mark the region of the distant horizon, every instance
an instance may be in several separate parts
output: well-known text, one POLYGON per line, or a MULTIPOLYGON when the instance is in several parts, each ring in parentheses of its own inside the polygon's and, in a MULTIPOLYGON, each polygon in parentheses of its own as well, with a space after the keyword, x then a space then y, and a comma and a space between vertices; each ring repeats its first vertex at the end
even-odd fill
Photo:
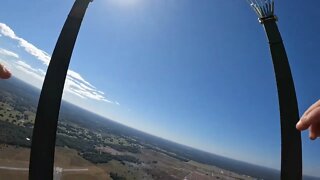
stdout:
MULTIPOLYGON (((219 156, 223 158, 228 159, 242 163, 247 164, 254 166, 271 170, 276 172, 280 174, 280 169, 271 168, 269 167, 257 164, 254 164, 249 162, 228 157, 208 151, 202 149, 178 142, 173 141, 169 139, 164 138, 148 132, 146 132, 142 130, 134 128, 135 127, 128 126, 122 123, 104 116, 96 113, 97 112, 91 111, 71 102, 69 102, 63 99, 62 102, 68 103, 80 109, 88 112, 101 117, 104 119, 117 123, 128 128, 130 128, 148 135, 151 136, 176 144, 183 146, 187 148, 191 148, 202 152, 211 154, 215 156, 219 156)), ((16 79, 34 88, 38 91, 41 92, 41 88, 40 90, 39 88, 14 76, 13 75, 12 79, 16 79)), ((308 174, 302 174, 306 177, 315 178, 320 178, 320 177, 307 175, 308 174)), ((9 81, 11 80, 7 80, 5 81, 9 81)))
MULTIPOLYGON (((174 143, 183 146, 205 152, 210 154, 219 156, 224 158, 233 160, 238 161, 243 163, 247 163, 252 165, 269 169, 277 171, 281 172, 279 170, 279 169, 272 168, 248 162, 242 160, 236 159, 218 154, 213 152, 208 151, 200 148, 194 147, 191 145, 185 144, 178 142, 174 141, 170 139, 165 138, 152 133, 153 132, 147 132, 143 130, 132 127, 110 118, 92 111, 73 103, 74 102, 70 102, 64 99, 62 99, 62 102, 66 102, 73 105, 80 109, 87 111, 90 113, 91 113, 106 119, 107 120, 112 121, 126 127, 136 130, 149 135, 174 143)), ((18 78, 19 77, 12 76, 12 78, 14 78, 38 90, 41 92, 41 89, 23 80, 18 78)), ((9 79, 10 80, 5 80, 7 81, 11 80, 9 79)))
MULTIPOLYGON (((85 108, 77 105, 77 104, 68 101, 64 99, 62 99, 62 102, 68 103, 78 108, 83 110, 101 117, 105 119, 119 124, 128 128, 135 129, 133 130, 139 131, 148 135, 153 136, 157 138, 163 139, 163 140, 183 146, 201 151, 205 153, 207 153, 224 158, 236 161, 247 164, 259 167, 264 168, 275 171, 280 174, 280 169, 278 169, 261 165, 252 163, 247 161, 241 160, 226 156, 221 155, 214 152, 207 151, 207 150, 196 147, 191 146, 193 145, 184 144, 180 142, 174 141, 170 139, 165 138, 152 133, 153 132, 147 132, 143 130, 132 127, 115 120, 85 108)), ((22 82, 30 86, 40 92, 41 92, 41 88, 40 88, 21 79, 13 75, 11 78, 13 79, 17 79, 17 80, 22 82)), ((302 174, 305 176, 312 178, 320 178, 320 176, 313 176, 306 174, 302 174)), ((8 80, 4 80, 6 81, 10 81, 10 79, 8 80)))
MULTIPOLYGON (((265 168, 276 171, 280 173, 280 169, 277 169, 261 165, 252 163, 234 158, 221 155, 214 152, 211 152, 200 148, 194 147, 191 145, 185 144, 171 140, 171 139, 164 138, 155 134, 154 134, 151 132, 147 132, 143 130, 132 127, 110 118, 80 106, 72 102, 70 102, 64 99, 62 99, 62 102, 65 102, 77 107, 78 108, 83 110, 101 117, 106 119, 107 120, 112 121, 126 127, 136 130, 141 132, 164 140, 173 143, 178 144, 185 147, 194 149, 207 153, 217 156, 219 156, 228 159, 241 162, 241 163, 245 163, 256 166, 260 167, 265 168)), ((17 77, 13 76, 11 77, 14 79, 16 79, 36 89, 40 92, 41 92, 41 88, 39 88, 17 77)))
MULTIPOLYGON (((262 167, 274 170, 279 171, 279 169, 270 168, 270 167, 263 166, 240 160, 232 158, 211 152, 200 148, 194 147, 190 145, 181 143, 179 142, 173 141, 170 139, 165 138, 152 133, 153 132, 147 132, 141 129, 138 129, 134 127, 130 126, 127 125, 115 120, 105 116, 97 113, 93 111, 80 106, 72 102, 62 99, 63 102, 66 102, 72 104, 72 105, 96 115, 106 119, 127 127, 155 137, 178 144, 184 146, 202 151, 208 153, 230 159, 238 161, 245 163, 251 164, 253 165, 262 167)), ((35 88, 41 92, 41 88, 38 88, 38 87, 23 80, 18 78, 18 77, 13 76, 11 77, 17 79, 20 81, 35 88)), ((8 81, 7 79, 6 81, 8 81)))

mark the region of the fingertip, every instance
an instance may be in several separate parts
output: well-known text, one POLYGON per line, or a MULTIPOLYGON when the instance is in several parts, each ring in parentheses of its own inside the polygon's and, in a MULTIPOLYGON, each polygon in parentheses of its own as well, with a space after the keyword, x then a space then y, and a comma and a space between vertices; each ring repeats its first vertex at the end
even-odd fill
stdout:
POLYGON ((317 137, 310 136, 310 138, 309 136, 310 140, 315 140, 316 138, 317 137))
POLYGON ((300 123, 301 124, 300 120, 296 125, 296 129, 301 131, 300 125, 301 127, 300 123))
POLYGON ((0 79, 9 79, 12 75, 10 71, 2 65, 0 63, 0 69, 1 67, 0 72, 0 79))
POLYGON ((309 137, 311 140, 315 140, 317 137, 316 133, 314 131, 312 125, 309 130, 309 137))
POLYGON ((296 129, 301 131, 304 130, 308 129, 308 125, 305 123, 304 123, 302 119, 296 124, 296 129))

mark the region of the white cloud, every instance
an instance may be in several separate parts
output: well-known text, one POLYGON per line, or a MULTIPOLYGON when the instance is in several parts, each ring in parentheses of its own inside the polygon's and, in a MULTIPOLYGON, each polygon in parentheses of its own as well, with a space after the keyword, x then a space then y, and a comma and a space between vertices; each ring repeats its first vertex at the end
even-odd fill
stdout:
POLYGON ((10 27, 3 23, 0 23, 0 33, 5 36, 17 41, 18 41, 19 45, 25 49, 25 51, 34 56, 39 60, 43 62, 44 64, 48 65, 51 59, 49 54, 42 50, 36 47, 35 46, 24 39, 17 36, 13 30, 10 27))
MULTIPOLYGON (((110 103, 114 103, 118 105, 120 103, 108 100, 105 96, 104 92, 99 90, 86 80, 78 73, 72 70, 68 70, 65 85, 65 90, 70 93, 84 99, 89 99, 106 102, 110 103)), ((20 37, 18 37, 12 29, 4 23, 0 23, 0 35, 8 37, 18 42, 19 46, 24 48, 25 51, 39 60, 44 64, 47 65, 49 64, 51 58, 49 54, 42 50, 38 48, 24 39, 20 37)), ((17 60, 19 61, 14 62, 14 66, 19 70, 39 80, 43 81, 44 77, 46 73, 43 69, 39 69, 34 68, 22 60, 17 60)), ((17 54, 7 51, 3 51, 2 52, 0 48, 0 53, 10 55, 14 57, 19 58, 17 54)))
POLYGON ((38 71, 41 75, 45 76, 46 72, 44 70, 40 69, 38 69, 38 71))
POLYGON ((74 71, 70 70, 68 70, 67 74, 70 78, 77 79, 83 82, 87 85, 93 88, 96 88, 88 82, 83 78, 82 77, 80 74, 74 71))
POLYGON ((28 64, 23 61, 20 60, 16 62, 16 65, 18 65, 30 70, 35 71, 37 70, 35 70, 28 64))
POLYGON ((13 39, 17 38, 17 37, 12 29, 5 24, 1 23, 0 24, 0 33, 5 36, 9 37, 13 39))
POLYGON ((6 56, 13 57, 18 59, 19 57, 19 55, 15 53, 5 49, 1 48, 0 49, 0 54, 6 56))
POLYGON ((31 76, 39 81, 43 81, 44 80, 44 76, 40 74, 38 70, 34 69, 29 65, 22 61, 19 61, 15 62, 15 63, 14 67, 19 70, 22 71, 27 74, 31 76))
POLYGON ((49 54, 44 51, 39 49, 30 43, 25 40, 21 38, 17 39, 19 41, 19 45, 25 49, 25 51, 34 56, 41 61, 46 65, 48 65, 50 61, 51 58, 49 54))
POLYGON ((76 79, 75 79, 68 75, 66 81, 65 85, 65 89, 69 92, 79 96, 83 98, 87 98, 92 99, 99 101, 105 101, 103 102, 113 103, 113 102, 104 97, 103 94, 98 91, 94 88, 89 87, 82 82, 76 79))

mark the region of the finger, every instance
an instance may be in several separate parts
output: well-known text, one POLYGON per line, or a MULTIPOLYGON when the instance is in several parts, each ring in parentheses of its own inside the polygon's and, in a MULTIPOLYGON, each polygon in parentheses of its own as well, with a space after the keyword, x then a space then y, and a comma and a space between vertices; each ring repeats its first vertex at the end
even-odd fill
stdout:
POLYGON ((309 129, 310 130, 309 133, 309 138, 312 140, 314 140, 318 137, 320 137, 320 123, 314 123, 316 124, 312 124, 309 129))
POLYGON ((303 130, 307 129, 310 125, 315 123, 320 122, 320 107, 316 107, 316 108, 309 112, 308 115, 305 116, 297 123, 296 128, 299 130, 303 130))
POLYGON ((313 110, 318 107, 320 107, 320 100, 318 100, 318 101, 309 107, 302 116, 301 119, 307 115, 313 110))
POLYGON ((311 140, 315 140, 316 138, 316 136, 312 130, 313 130, 313 126, 311 125, 309 128, 309 137, 311 140))
POLYGON ((11 76, 11 72, 7 69, 1 64, 0 65, 0 78, 3 79, 9 79, 11 76))
POLYGON ((305 116, 301 118, 296 125, 296 129, 302 131, 308 129, 310 125, 309 126, 306 122, 307 120, 306 116, 305 116))
POLYGON ((304 113, 301 117, 299 121, 296 125, 296 129, 301 130, 305 130, 310 127, 308 125, 304 123, 307 119, 307 116, 311 111, 320 106, 320 100, 318 100, 318 101, 310 106, 304 113))

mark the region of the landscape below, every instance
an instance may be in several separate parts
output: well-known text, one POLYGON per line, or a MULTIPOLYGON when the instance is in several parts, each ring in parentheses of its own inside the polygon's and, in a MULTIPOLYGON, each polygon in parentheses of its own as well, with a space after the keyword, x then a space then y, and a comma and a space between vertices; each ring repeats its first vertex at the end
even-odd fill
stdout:
MULTIPOLYGON (((88 171, 70 172, 72 171, 63 171, 61 179, 117 179, 121 180, 126 179, 198 179, 202 180, 211 179, 279 179, 279 171, 258 166, 230 159, 172 142, 128 127, 75 106, 63 101, 61 109, 58 126, 56 145, 55 166, 64 169, 84 168, 88 171)), ((38 99, 40 91, 32 87, 17 79, 13 78, 8 81, 0 81, 0 167, 9 167, 28 168, 32 131, 38 99)), ((4 168, 0 170, 0 179, 27 179, 28 176, 27 171, 15 171, 4 168)), ((317 179, 310 177, 306 177, 303 179, 317 179)))

